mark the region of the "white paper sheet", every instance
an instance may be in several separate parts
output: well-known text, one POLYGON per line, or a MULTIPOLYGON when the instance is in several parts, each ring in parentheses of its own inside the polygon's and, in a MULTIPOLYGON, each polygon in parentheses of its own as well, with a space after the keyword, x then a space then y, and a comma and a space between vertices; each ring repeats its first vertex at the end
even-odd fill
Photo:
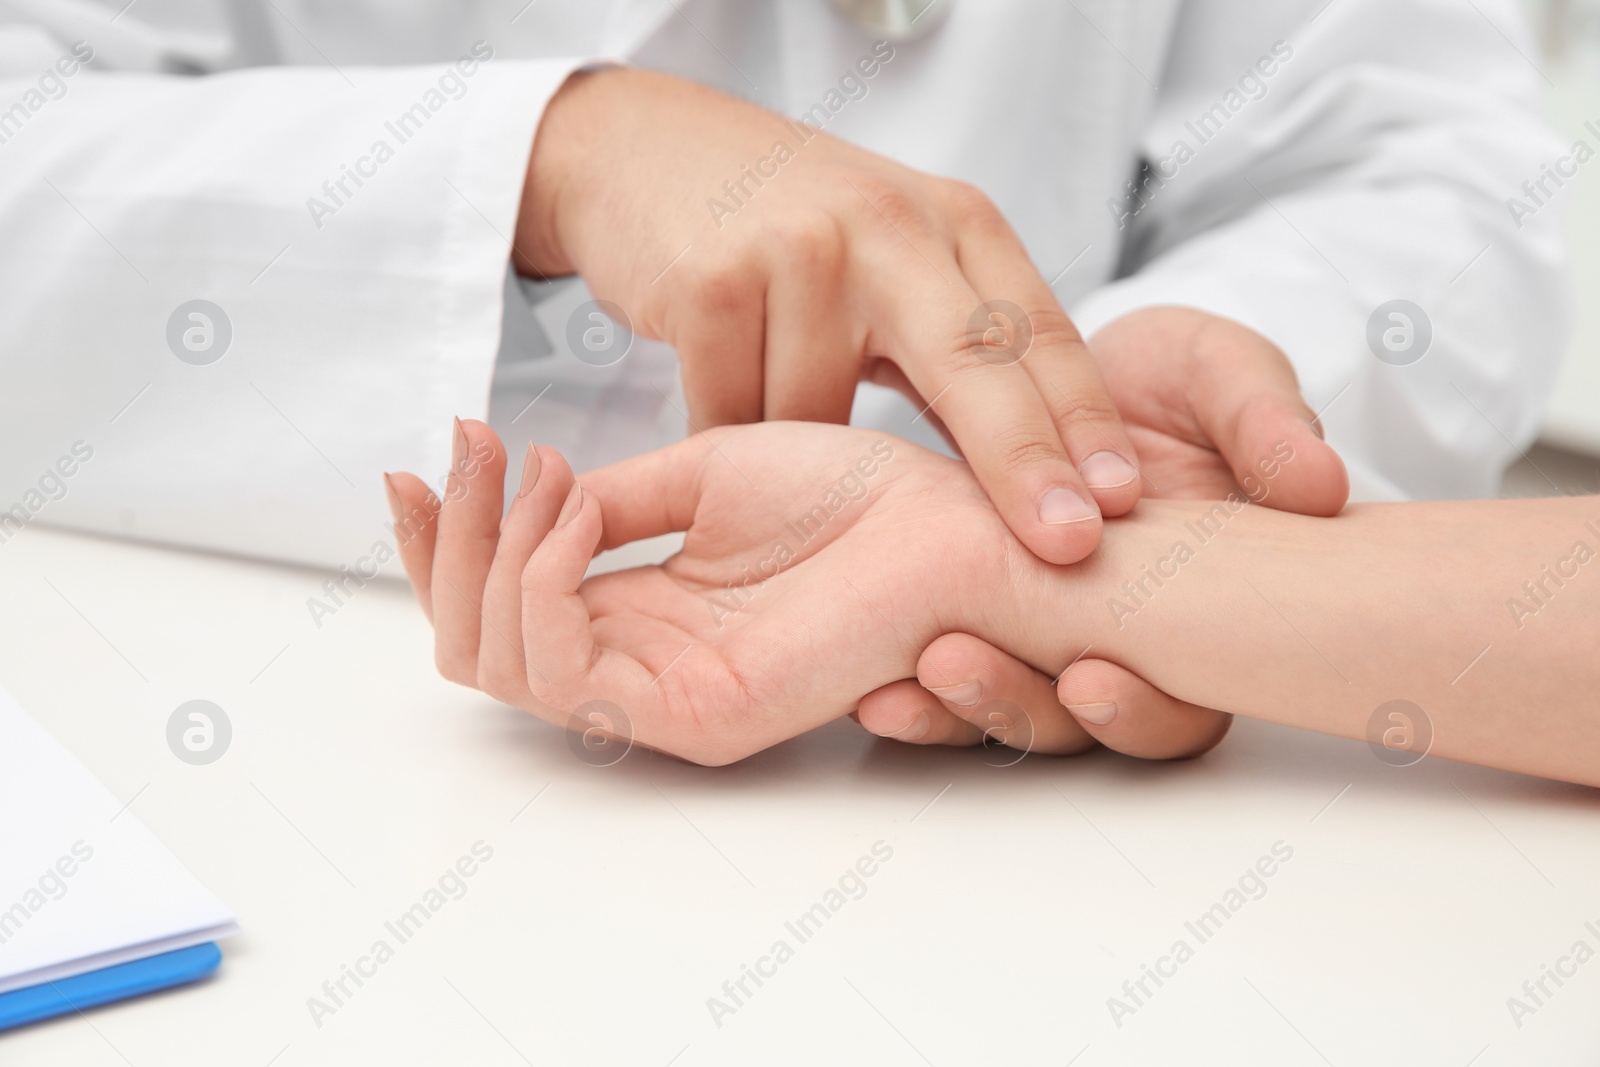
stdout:
POLYGON ((89 771, 0 688, 0 993, 228 936, 238 931, 236 916, 204 887, 89 771))

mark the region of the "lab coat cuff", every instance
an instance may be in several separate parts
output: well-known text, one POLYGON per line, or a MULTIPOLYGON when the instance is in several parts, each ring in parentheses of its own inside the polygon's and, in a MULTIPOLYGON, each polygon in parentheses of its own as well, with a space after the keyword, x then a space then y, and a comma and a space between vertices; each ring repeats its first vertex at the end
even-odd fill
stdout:
POLYGON ((574 72, 606 65, 609 61, 585 56, 552 60, 508 61, 485 65, 479 73, 478 105, 448 153, 438 197, 446 223, 440 259, 453 267, 454 278, 441 295, 442 336, 456 339, 456 343, 442 348, 433 366, 422 425, 416 428, 438 470, 448 464, 452 416, 487 417, 491 384, 503 327, 505 281, 534 139, 548 102, 574 72))

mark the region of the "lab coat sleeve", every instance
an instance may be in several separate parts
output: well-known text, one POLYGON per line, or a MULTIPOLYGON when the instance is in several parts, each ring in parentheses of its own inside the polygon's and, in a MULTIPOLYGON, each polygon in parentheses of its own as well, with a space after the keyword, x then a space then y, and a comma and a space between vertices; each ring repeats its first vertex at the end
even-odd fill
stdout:
POLYGON ((413 67, 269 67, 191 77, 158 72, 195 65, 143 38, 142 70, 112 70, 92 45, 22 27, 0 27, 0 290, 0 544, 35 522, 368 572, 381 545, 392 546, 380 473, 409 468, 435 479, 448 465, 452 416, 484 416, 501 330, 504 280, 532 140, 547 100, 583 58, 524 61, 496 58, 484 43, 462 45, 460 61, 413 67))
MULTIPOLYGON (((1130 310, 1160 304, 1189 305, 1240 321, 1276 342, 1294 362, 1310 406, 1323 412, 1328 437, 1348 462, 1358 497, 1472 497, 1493 494, 1505 465, 1533 438, 1566 341, 1569 315, 1560 220, 1562 194, 1547 169, 1575 172, 1574 148, 1547 132, 1539 117, 1538 52, 1510 0, 1318 0, 1310 5, 1199 0, 1184 9, 1140 150, 1156 175, 1138 184, 1138 197, 1106 204, 1122 229, 1125 277, 1091 293, 1073 310, 1086 335, 1130 310), (1401 366, 1378 359, 1367 335, 1379 306, 1401 298, 1422 309, 1410 351, 1389 356, 1402 361, 1418 352, 1428 325, 1432 340, 1421 359, 1401 366)), ((1373 333, 1398 326, 1391 343, 1405 345, 1405 324, 1384 312, 1373 333)))

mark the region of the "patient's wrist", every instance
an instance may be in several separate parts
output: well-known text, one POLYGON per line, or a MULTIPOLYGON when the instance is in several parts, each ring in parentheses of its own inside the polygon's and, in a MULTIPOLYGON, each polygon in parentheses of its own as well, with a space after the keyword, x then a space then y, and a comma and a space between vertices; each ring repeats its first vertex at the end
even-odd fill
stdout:
POLYGON ((1109 659, 1143 675, 1170 675, 1172 667, 1199 655, 1198 648, 1214 637, 1218 609, 1225 600, 1219 588, 1239 584, 1240 559, 1261 550, 1257 529, 1263 511, 1240 498, 1230 501, 1142 501, 1130 515, 1108 521, 1100 548, 1087 561, 1068 567, 1041 566, 1020 581, 1019 639, 1027 648, 1013 651, 1043 669, 1057 674, 1088 647, 1096 658, 1109 659))

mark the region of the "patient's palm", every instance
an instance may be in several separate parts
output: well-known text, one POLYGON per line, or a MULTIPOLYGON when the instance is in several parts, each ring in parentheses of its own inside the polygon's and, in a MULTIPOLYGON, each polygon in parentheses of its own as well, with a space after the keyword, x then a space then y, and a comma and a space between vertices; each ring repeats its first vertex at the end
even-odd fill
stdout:
MULTIPOLYGON (((766 423, 712 431, 698 471, 698 495, 682 551, 663 564, 592 577, 580 587, 603 658, 593 673, 600 684, 627 665, 603 661, 615 653, 637 662, 656 680, 646 688, 617 675, 617 691, 637 705, 623 710, 664 722, 689 743, 730 744, 730 759, 850 712, 861 693, 915 672, 916 656, 929 640, 950 628, 975 625, 992 607, 1015 543, 965 466, 900 440, 857 429, 796 423, 766 423)), ((627 496, 625 465, 583 479, 608 510, 627 496)))

